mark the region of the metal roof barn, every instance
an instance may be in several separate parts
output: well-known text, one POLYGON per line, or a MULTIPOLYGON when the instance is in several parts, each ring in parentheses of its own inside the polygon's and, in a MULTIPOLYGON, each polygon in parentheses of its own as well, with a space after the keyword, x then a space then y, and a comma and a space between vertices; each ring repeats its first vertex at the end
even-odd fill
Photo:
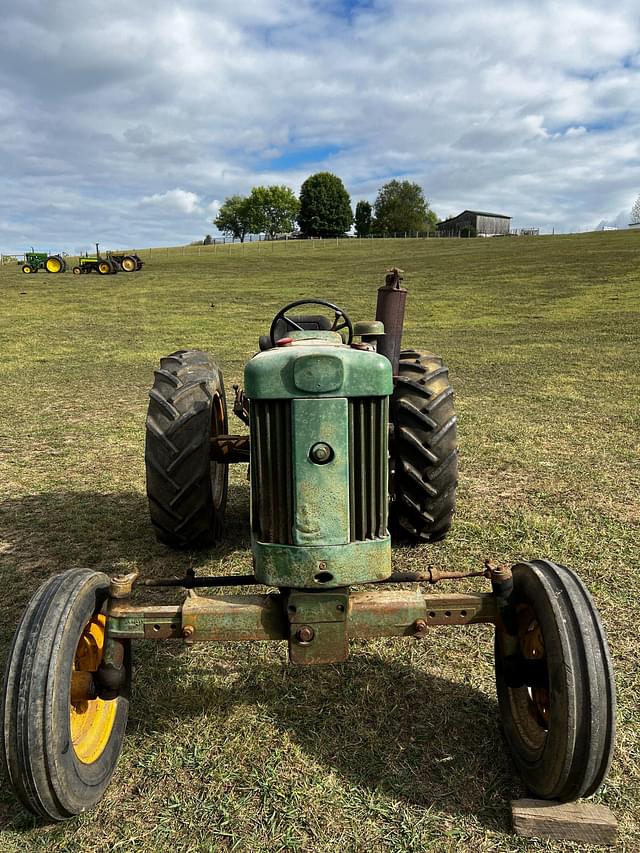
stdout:
POLYGON ((474 230, 477 235, 484 236, 492 236, 510 234, 511 217, 505 215, 478 211, 466 210, 457 216, 445 220, 437 224, 438 232, 448 236, 458 236, 462 233, 468 234, 470 229, 474 230))

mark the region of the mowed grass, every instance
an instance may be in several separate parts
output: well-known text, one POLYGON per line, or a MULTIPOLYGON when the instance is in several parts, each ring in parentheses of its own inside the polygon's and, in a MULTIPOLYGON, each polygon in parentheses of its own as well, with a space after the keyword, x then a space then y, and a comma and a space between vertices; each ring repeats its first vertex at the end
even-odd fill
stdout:
MULTIPOLYGON (((69 566, 179 576, 190 565, 205 573, 250 572, 246 465, 233 468, 226 542, 208 552, 175 553, 156 543, 147 517, 143 454, 147 391, 160 356, 185 346, 209 350, 223 367, 229 392, 281 304, 305 296, 323 297, 344 306, 353 318, 371 318, 386 267, 400 266, 409 290, 405 344, 443 354, 450 367, 459 418, 460 482, 456 522, 445 543, 395 551, 395 567, 478 570, 486 556, 501 561, 548 557, 574 568, 591 589, 603 616, 614 656, 619 702, 617 752, 608 781, 595 800, 611 806, 620 823, 620 849, 640 851, 640 793, 638 625, 640 613, 638 428, 639 424, 640 232, 551 238, 267 244, 152 253, 140 275, 24 277, 16 267, 0 269, 2 412, 0 430, 0 667, 22 609, 43 579, 69 566)), ((482 851, 577 850, 579 845, 527 842, 510 834, 509 800, 525 793, 502 743, 494 688, 491 630, 479 628, 434 630, 425 640, 357 642, 346 664, 306 670, 287 666, 286 644, 136 644, 130 720, 122 757, 107 796, 95 810, 62 826, 41 826, 21 809, 3 782, 0 797, 0 850, 482 851)), ((442 585, 443 589, 485 589, 476 581, 442 585)))

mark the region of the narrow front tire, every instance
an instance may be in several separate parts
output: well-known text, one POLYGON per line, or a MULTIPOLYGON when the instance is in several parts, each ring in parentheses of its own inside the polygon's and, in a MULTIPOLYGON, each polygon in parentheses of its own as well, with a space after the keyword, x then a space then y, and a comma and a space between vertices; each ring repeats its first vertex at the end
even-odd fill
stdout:
POLYGON ((592 795, 606 778, 614 748, 616 702, 613 669, 606 638, 598 612, 588 591, 579 578, 567 568, 545 560, 538 560, 513 566, 513 592, 505 620, 497 627, 495 646, 497 695, 505 737, 515 763, 530 791, 538 798, 567 801, 592 795))
POLYGON ((128 711, 129 656, 128 643, 125 650, 126 680, 120 695, 107 701, 99 698, 96 683, 105 645, 106 617, 103 612, 109 589, 109 577, 87 569, 76 569, 54 576, 40 587, 29 603, 15 633, 9 655, 0 710, 2 758, 7 777, 17 797, 28 810, 47 821, 61 821, 79 814, 95 805, 102 796, 112 777, 122 747, 128 711))

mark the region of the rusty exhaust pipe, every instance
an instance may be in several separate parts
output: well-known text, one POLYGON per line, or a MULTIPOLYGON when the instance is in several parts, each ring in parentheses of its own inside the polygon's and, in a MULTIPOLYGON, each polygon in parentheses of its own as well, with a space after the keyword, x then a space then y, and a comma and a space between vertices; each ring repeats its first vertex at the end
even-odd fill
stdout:
POLYGON ((399 285, 403 280, 403 271, 397 268, 391 268, 387 273, 384 286, 378 288, 376 319, 384 324, 384 334, 378 337, 377 351, 386 357, 391 363, 394 378, 398 374, 407 290, 399 285))

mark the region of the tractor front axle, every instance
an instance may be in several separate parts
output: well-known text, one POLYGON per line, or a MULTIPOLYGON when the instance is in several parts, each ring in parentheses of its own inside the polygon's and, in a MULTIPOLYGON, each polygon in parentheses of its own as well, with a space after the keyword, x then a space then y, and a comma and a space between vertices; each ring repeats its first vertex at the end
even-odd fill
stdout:
MULTIPOLYGON (((113 579, 107 613, 107 643, 133 639, 181 639, 188 644, 205 641, 247 641, 288 640, 291 662, 301 664, 333 663, 347 660, 349 640, 382 637, 424 637, 429 626, 486 623, 495 624, 500 619, 501 599, 496 593, 424 594, 419 588, 394 590, 371 587, 355 591, 342 587, 315 591, 296 589, 260 594, 221 594, 203 598, 190 588, 184 601, 176 605, 132 604, 129 599, 135 576, 113 579)), ((220 582, 220 578, 197 578, 190 585, 208 586, 207 581, 220 582)), ((168 578, 161 585, 187 585, 189 578, 171 582, 168 578)))

